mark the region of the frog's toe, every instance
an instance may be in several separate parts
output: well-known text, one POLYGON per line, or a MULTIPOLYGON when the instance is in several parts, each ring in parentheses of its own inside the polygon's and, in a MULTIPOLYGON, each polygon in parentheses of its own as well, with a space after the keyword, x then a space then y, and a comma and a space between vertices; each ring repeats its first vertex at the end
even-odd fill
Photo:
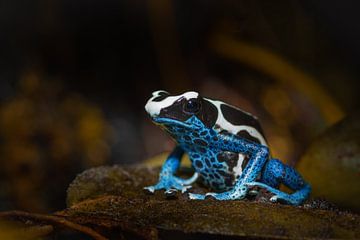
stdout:
POLYGON ((182 191, 180 192, 184 193, 192 186, 188 185, 185 185, 177 181, 177 180, 174 176, 173 178, 169 177, 171 178, 161 179, 157 184, 150 186, 144 187, 144 190, 148 193, 152 194, 157 190, 163 189, 165 190, 164 194, 171 197, 175 195, 177 191, 182 191))
POLYGON ((190 185, 186 186, 183 186, 181 190, 181 193, 184 193, 188 191, 188 189, 192 188, 192 186, 190 185))
POLYGON ((242 186, 240 187, 226 192, 220 193, 207 193, 206 196, 210 196, 216 199, 217 200, 237 200, 245 198, 247 191, 248 190, 246 186, 242 186))
POLYGON ((274 203, 278 202, 278 197, 279 196, 275 195, 273 196, 272 196, 269 200, 274 203))
POLYGON ((190 186, 183 186, 180 188, 179 186, 179 189, 173 188, 167 189, 164 193, 167 198, 171 198, 176 197, 176 195, 180 190, 182 194, 183 193, 187 192, 188 189, 192 187, 190 186))
POLYGON ((188 193, 188 195, 189 199, 194 200, 204 200, 206 196, 202 194, 200 194, 188 193))
POLYGON ((274 203, 276 203, 275 202, 288 204, 293 205, 298 205, 302 202, 300 200, 295 198, 288 194, 285 194, 281 195, 275 195, 270 198, 270 201, 274 203))
POLYGON ((171 190, 181 191, 183 193, 187 191, 187 189, 191 187, 191 186, 184 185, 175 181, 174 181, 170 183, 165 186, 166 191, 171 190))
POLYGON ((155 187, 153 186, 148 186, 143 188, 146 193, 150 194, 154 194, 155 190, 155 187))
POLYGON ((276 195, 272 196, 269 200, 271 201, 269 202, 276 203, 281 203, 285 204, 298 205, 293 201, 292 200, 292 199, 288 197, 282 197, 278 195, 276 195))
POLYGON ((205 196, 210 196, 215 198, 216 196, 220 195, 220 194, 209 192, 211 193, 206 193, 205 196))
POLYGON ((255 190, 250 190, 248 194, 252 196, 254 196, 258 195, 259 191, 255 190))
POLYGON ((164 193, 167 198, 171 198, 175 197, 178 191, 179 190, 175 189, 171 188, 171 189, 166 190, 164 193))
POLYGON ((143 188, 145 192, 151 194, 155 194, 153 193, 157 190, 164 189, 165 187, 164 183, 162 182, 158 182, 157 184, 149 186, 143 188))
POLYGON ((211 197, 216 199, 217 200, 228 200, 232 199, 230 195, 226 192, 224 193, 208 193, 207 192, 206 197, 211 196, 211 197))
POLYGON ((269 186, 263 183, 257 182, 249 182, 244 184, 249 187, 258 187, 267 188, 265 189, 269 188, 269 186))

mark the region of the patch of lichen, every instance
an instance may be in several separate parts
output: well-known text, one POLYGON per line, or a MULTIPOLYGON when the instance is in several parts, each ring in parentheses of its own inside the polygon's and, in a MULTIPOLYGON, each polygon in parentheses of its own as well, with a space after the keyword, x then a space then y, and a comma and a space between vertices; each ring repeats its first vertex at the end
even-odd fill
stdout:
POLYGON ((139 167, 123 168, 118 166, 108 167, 105 166, 101 167, 90 169, 77 176, 75 180, 70 185, 67 191, 67 205, 71 206, 83 200, 105 195, 120 195, 126 197, 137 197, 142 190, 144 184, 154 183, 156 181, 158 169, 139 167))
MULTIPOLYGON (((68 202, 69 208, 57 214, 67 217, 81 224, 89 224, 112 229, 131 225, 141 228, 155 227, 161 229, 191 233, 216 234, 221 235, 277 239, 282 238, 288 239, 301 238, 360 238, 360 216, 337 211, 328 211, 316 209, 307 209, 303 207, 295 207, 278 204, 264 203, 249 201, 217 201, 209 198, 203 201, 192 201, 187 199, 186 195, 179 194, 178 198, 169 200, 164 197, 163 192, 160 191, 153 195, 149 195, 142 191, 142 187, 157 182, 158 169, 142 167, 124 168, 117 166, 113 167, 102 167, 89 170, 78 176, 68 189, 68 202)), ((195 186, 195 191, 205 191, 201 187, 195 186)))

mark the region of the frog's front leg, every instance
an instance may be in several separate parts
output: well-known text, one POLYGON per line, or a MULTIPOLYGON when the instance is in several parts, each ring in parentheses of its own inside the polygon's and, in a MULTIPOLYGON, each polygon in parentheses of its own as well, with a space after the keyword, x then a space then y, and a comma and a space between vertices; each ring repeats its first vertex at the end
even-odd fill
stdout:
POLYGON ((196 171, 191 178, 187 179, 182 179, 174 175, 180 166, 181 159, 184 153, 183 149, 179 146, 176 146, 163 165, 161 171, 159 175, 159 179, 158 183, 152 186, 145 187, 144 189, 153 194, 155 190, 165 189, 165 195, 172 195, 175 191, 179 190, 183 193, 187 191, 191 186, 189 185, 196 181, 198 177, 198 173, 196 171))
POLYGON ((207 196, 211 196, 218 200, 232 200, 241 199, 245 198, 248 191, 248 183, 254 182, 257 177, 260 173, 267 159, 268 159, 269 151, 267 147, 263 145, 254 143, 249 141, 234 137, 226 137, 222 140, 223 144, 221 145, 223 150, 242 153, 249 154, 251 157, 248 163, 240 177, 235 184, 232 190, 226 192, 220 193, 207 193, 206 195, 194 194, 189 194, 189 199, 202 200, 207 196), (224 144, 229 142, 231 144, 224 144))

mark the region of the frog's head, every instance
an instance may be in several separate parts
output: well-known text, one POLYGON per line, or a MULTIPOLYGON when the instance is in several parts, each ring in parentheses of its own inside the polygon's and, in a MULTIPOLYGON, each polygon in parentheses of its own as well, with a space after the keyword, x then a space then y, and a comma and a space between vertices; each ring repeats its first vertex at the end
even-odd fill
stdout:
POLYGON ((196 131, 202 128, 212 128, 216 121, 218 113, 217 108, 207 100, 201 97, 199 93, 191 91, 178 95, 171 95, 165 91, 154 91, 152 96, 148 101, 145 107, 146 110, 154 122, 165 128, 171 132, 172 127, 181 127, 187 131, 196 131))

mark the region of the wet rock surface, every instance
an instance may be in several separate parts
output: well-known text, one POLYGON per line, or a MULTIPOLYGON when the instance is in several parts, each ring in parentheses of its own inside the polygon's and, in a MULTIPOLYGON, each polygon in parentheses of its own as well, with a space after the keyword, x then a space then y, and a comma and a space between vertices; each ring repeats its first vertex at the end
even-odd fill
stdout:
POLYGON ((349 208, 355 211, 360 212, 360 124, 360 114, 356 114, 346 118, 326 131, 318 138, 311 145, 299 162, 298 168, 306 180, 312 184, 312 195, 316 197, 322 197, 344 208, 349 208))
MULTIPOLYGON (((158 191, 153 195, 146 194, 141 188, 156 183, 159 169, 140 166, 136 167, 101 167, 88 170, 78 176, 68 189, 68 208, 55 214, 77 223, 92 226, 107 232, 124 231, 129 233, 131 237, 157 239, 218 239, 221 235, 221 239, 293 239, 316 238, 324 239, 331 238, 360 238, 360 216, 352 213, 339 211, 332 205, 323 200, 316 200, 310 201, 299 207, 270 203, 266 200, 269 196, 265 193, 260 197, 251 200, 233 201, 218 201, 211 199, 200 201, 188 200, 186 194, 177 193, 176 197, 172 199, 166 199, 162 191, 158 191)), ((197 184, 192 191, 203 192, 208 191, 197 184)))

